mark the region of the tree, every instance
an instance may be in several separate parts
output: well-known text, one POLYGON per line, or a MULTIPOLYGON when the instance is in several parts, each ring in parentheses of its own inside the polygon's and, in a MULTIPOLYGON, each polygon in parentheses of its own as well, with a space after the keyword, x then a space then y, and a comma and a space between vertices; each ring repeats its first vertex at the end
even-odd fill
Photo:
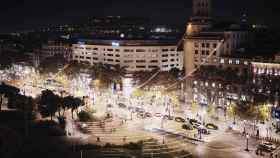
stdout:
POLYGON ((175 78, 178 78, 179 76, 180 70, 179 69, 175 67, 176 68, 173 68, 169 71, 171 75, 175 78))
POLYGON ((42 90, 41 97, 39 103, 39 107, 40 113, 44 116, 50 116, 52 121, 52 119, 53 117, 58 110, 59 110, 60 98, 59 96, 54 94, 52 91, 48 90, 44 90, 43 92, 42 90))
POLYGON ((65 109, 68 108, 66 109, 71 109, 72 119, 74 119, 74 112, 75 110, 78 115, 78 109, 79 107, 84 105, 84 103, 80 98, 76 98, 72 96, 68 96, 64 98, 63 97, 63 102, 65 109))
POLYGON ((18 88, 8 85, 4 84, 6 83, 1 83, 0 88, 1 101, 0 104, 0 110, 1 112, 3 100, 4 96, 8 98, 8 102, 9 108, 12 104, 14 100, 15 102, 15 99, 14 99, 17 94, 19 94, 20 90, 18 88))

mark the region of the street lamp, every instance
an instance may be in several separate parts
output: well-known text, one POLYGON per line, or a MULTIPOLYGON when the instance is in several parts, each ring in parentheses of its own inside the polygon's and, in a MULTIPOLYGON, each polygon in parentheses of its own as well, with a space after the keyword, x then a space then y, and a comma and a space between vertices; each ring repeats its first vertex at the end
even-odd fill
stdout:
POLYGON ((246 137, 246 147, 245 151, 249 152, 249 146, 248 148, 249 144, 248 145, 249 141, 249 134, 247 134, 246 137))

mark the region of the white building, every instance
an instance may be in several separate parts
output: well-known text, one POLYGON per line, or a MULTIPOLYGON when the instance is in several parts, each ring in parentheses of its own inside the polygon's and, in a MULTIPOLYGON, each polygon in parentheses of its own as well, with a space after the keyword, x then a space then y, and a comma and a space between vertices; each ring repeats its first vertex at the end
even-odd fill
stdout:
POLYGON ((92 65, 99 63, 111 65, 120 65, 120 67, 126 67, 126 70, 130 72, 141 71, 150 71, 158 68, 163 71, 168 71, 173 68, 177 68, 182 70, 183 66, 183 51, 178 50, 176 42, 165 41, 135 40, 122 40, 118 41, 108 40, 85 40, 87 41, 77 43, 72 45, 72 49, 73 53, 72 56, 72 60, 81 63, 86 63, 92 65))

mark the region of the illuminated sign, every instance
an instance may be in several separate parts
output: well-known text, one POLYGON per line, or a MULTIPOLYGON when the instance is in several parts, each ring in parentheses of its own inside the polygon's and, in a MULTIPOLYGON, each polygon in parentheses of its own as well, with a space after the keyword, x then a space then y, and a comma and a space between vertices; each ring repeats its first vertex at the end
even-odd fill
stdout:
POLYGON ((117 47, 119 47, 121 45, 117 42, 112 42, 112 46, 117 47))

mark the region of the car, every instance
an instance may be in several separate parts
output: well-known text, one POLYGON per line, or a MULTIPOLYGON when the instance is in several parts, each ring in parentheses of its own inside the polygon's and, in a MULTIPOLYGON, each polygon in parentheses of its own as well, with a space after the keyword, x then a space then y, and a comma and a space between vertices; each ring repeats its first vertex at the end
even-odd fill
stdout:
POLYGON ((160 113, 155 113, 154 116, 157 117, 162 117, 162 114, 160 113))
POLYGON ((141 113, 145 113, 145 110, 142 108, 136 107, 135 110, 136 112, 141 113))
POLYGON ((145 118, 145 114, 143 113, 137 113, 137 118, 141 118, 144 119, 145 118))
POLYGON ((113 108, 113 105, 111 104, 107 104, 107 108, 113 108))
POLYGON ((193 130, 194 129, 192 125, 190 124, 183 124, 182 127, 182 129, 189 130, 193 130))
POLYGON ((175 117, 175 121, 178 122, 184 123, 185 121, 186 120, 181 117, 175 117))
POLYGON ((174 120, 174 116, 166 115, 164 115, 163 118, 167 120, 174 120))
POLYGON ((195 119, 189 119, 189 123, 193 125, 196 124, 202 125, 200 124, 203 124, 199 121, 195 119))
POLYGON ((152 116, 152 114, 148 112, 146 112, 145 115, 146 118, 151 118, 152 116))
POLYGON ((276 149, 276 145, 275 145, 272 143, 268 142, 264 142, 258 145, 258 149, 268 152, 271 152, 275 150, 276 149))
POLYGON ((218 126, 212 123, 208 123, 207 125, 206 123, 206 128, 209 129, 214 130, 218 130, 219 129, 218 126))
POLYGON ((120 103, 118 104, 119 108, 125 109, 127 106, 125 105, 126 104, 120 103))
POLYGON ((130 112, 135 113, 135 108, 131 106, 129 106, 128 109, 130 112))

